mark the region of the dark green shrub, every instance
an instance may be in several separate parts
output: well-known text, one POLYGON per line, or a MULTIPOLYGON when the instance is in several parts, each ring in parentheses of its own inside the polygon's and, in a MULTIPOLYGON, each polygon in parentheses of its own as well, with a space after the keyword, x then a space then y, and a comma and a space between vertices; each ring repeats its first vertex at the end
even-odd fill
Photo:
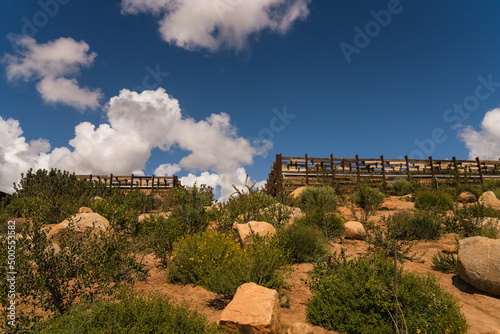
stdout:
POLYGON ((378 190, 364 184, 360 184, 356 189, 352 197, 353 203, 359 206, 363 210, 364 214, 363 220, 366 220, 371 214, 375 213, 384 200, 384 194, 378 190))
POLYGON ((187 228, 179 222, 176 218, 170 217, 166 218, 160 215, 153 215, 141 222, 141 229, 140 238, 146 245, 154 251, 157 258, 161 259, 164 264, 166 264, 173 250, 175 242, 176 242, 187 233, 187 228))
POLYGON ((458 264, 456 255, 450 254, 444 254, 440 252, 439 252, 433 256, 431 260, 432 262, 431 267, 434 271, 435 270, 441 271, 445 273, 451 273, 458 274, 459 272, 458 264))
POLYGON ((400 262, 404 261, 407 257, 411 257, 410 252, 415 242, 416 241, 410 240, 398 239, 394 239, 394 236, 387 232, 388 231, 379 226, 369 224, 367 227, 367 241, 370 245, 370 250, 371 250, 378 254, 381 254, 388 257, 394 257, 394 244, 395 240, 397 245, 397 257, 400 262))
POLYGON ((298 204, 302 211, 303 211, 307 214, 305 215, 318 213, 325 214, 329 212, 334 212, 337 208, 339 200, 337 195, 335 189, 331 187, 306 187, 300 196, 298 204))
POLYGON ((117 333, 132 333, 137 334, 156 333, 173 334, 196 333, 205 334, 218 333, 215 324, 209 324, 206 317, 195 311, 190 310, 189 305, 185 303, 180 306, 175 306, 170 303, 167 296, 159 294, 150 294, 144 297, 135 296, 116 301, 99 301, 92 304, 80 304, 64 315, 48 322, 39 333, 44 334, 61 333, 84 334, 117 333))
MULTIPOLYGON (((395 333, 395 327, 390 315, 396 314, 396 308, 394 300, 394 266, 392 260, 382 256, 377 256, 348 260, 344 257, 333 256, 324 263, 317 265, 311 279, 308 283, 313 293, 312 297, 307 306, 307 314, 309 321, 316 325, 343 333, 359 333, 363 334, 382 333, 395 333)), ((467 325, 465 317, 461 314, 459 305, 450 293, 444 292, 433 275, 419 275, 398 269, 398 298, 401 309, 399 316, 399 325, 405 322, 409 333, 466 333, 467 325)))
POLYGON ((282 270, 286 262, 286 258, 274 242, 270 242, 256 237, 252 245, 243 250, 233 241, 225 236, 209 232, 201 234, 188 236, 180 241, 173 253, 173 258, 168 270, 169 279, 174 282, 190 283, 202 286, 211 291, 231 296, 242 283, 253 282, 269 288, 278 289, 285 283, 282 270))
POLYGON ((432 212, 422 211, 417 211, 412 213, 406 212, 397 213, 391 216, 387 220, 387 229, 389 234, 392 239, 405 240, 423 240, 436 239, 441 236, 441 228, 442 218, 438 215, 432 212))
POLYGON ((175 207, 172 212, 172 217, 176 219, 181 224, 187 227, 187 233, 196 233, 204 231, 208 226, 210 219, 209 215, 206 209, 207 206, 211 205, 214 196, 212 188, 205 185, 198 187, 196 184, 191 187, 178 187, 174 188, 174 197, 175 207))
POLYGON ((458 233, 464 237, 483 236, 493 238, 497 238, 497 230, 493 223, 485 223, 487 218, 500 218, 500 213, 493 209, 484 206, 480 204, 473 205, 465 205, 460 208, 455 208, 452 216, 447 216, 444 221, 447 232, 458 233))
POLYGON ((435 190, 428 190, 417 193, 415 200, 415 207, 420 210, 434 211, 439 213, 443 213, 453 209, 453 200, 451 196, 447 193, 435 190))
POLYGON ((108 219, 113 228, 119 231, 125 232, 129 234, 136 235, 139 231, 139 227, 138 218, 139 214, 137 210, 132 209, 116 200, 116 196, 114 201, 106 199, 92 201, 91 208, 94 212, 98 213, 107 219, 108 219))
POLYGON ((340 215, 336 214, 323 214, 320 212, 313 212, 302 218, 296 220, 296 223, 319 228, 323 233, 324 237, 330 240, 340 236, 344 234, 344 221, 340 215))
POLYGON ((394 181, 387 184, 387 191, 392 195, 398 196, 402 196, 413 193, 419 188, 418 184, 415 182, 411 182, 407 180, 403 179, 399 179, 394 181))
POLYGON ((316 226, 306 225, 303 223, 296 222, 295 223, 279 231, 278 236, 279 244, 281 248, 287 251, 288 257, 292 263, 312 262, 326 255, 326 240, 320 230, 316 226))

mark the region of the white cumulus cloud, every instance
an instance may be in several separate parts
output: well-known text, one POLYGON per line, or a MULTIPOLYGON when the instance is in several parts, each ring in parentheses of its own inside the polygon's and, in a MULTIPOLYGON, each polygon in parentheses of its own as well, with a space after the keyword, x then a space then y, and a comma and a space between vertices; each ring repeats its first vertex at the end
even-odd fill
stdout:
POLYGON ((22 80, 27 81, 38 81, 37 89, 44 101, 51 103, 60 103, 68 105, 80 110, 88 108, 94 109, 100 106, 99 101, 103 95, 100 89, 80 88, 75 77, 79 75, 81 68, 92 66, 96 53, 90 52, 88 44, 83 41, 78 42, 70 38, 61 38, 39 45, 33 37, 24 36, 17 40, 18 48, 16 54, 5 54, 1 61, 6 65, 7 80, 12 81, 22 80))
POLYGON ((166 164, 162 164, 157 167, 153 173, 158 176, 170 176, 174 175, 183 169, 177 164, 172 164, 168 163, 166 164))
POLYGON ((267 30, 284 34, 290 29, 295 21, 306 18, 309 13, 308 6, 311 0, 197 0, 122 0, 122 14, 137 14, 143 12, 147 12, 160 16, 159 23, 159 30, 163 40, 189 50, 193 50, 201 48, 216 51, 222 48, 233 48, 239 51, 246 46, 249 36, 267 30))
POLYGON ((469 126, 463 129, 460 133, 461 137, 469 151, 469 159, 474 159, 477 157, 488 160, 498 160, 500 157, 500 107, 487 112, 481 124, 481 131, 476 131, 473 127, 469 126))

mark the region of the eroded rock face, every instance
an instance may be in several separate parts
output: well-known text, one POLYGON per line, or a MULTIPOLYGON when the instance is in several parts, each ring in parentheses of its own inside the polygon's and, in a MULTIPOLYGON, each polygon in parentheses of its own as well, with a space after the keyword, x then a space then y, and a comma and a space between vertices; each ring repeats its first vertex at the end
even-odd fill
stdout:
POLYGON ((355 239, 360 240, 366 237, 366 231, 364 227, 360 222, 354 221, 348 221, 345 225, 345 237, 348 239, 355 239))
POLYGON ((74 225, 73 229, 75 233, 82 235, 86 229, 90 229, 96 231, 100 230, 102 231, 106 231, 110 229, 110 225, 108 220, 104 217, 97 213, 80 213, 73 216, 69 219, 67 219, 53 227, 48 234, 48 238, 54 243, 59 243, 65 236, 69 228, 70 222, 74 225))
POLYGON ((466 191, 460 194, 458 198, 458 201, 462 203, 475 203, 477 200, 476 196, 470 192, 466 191))
POLYGON ((495 210, 500 211, 500 201, 493 192, 494 191, 488 191, 483 193, 479 199, 479 203, 487 207, 491 208, 495 210))
POLYGON ((240 244, 244 247, 253 243, 252 232, 257 235, 262 237, 269 236, 273 236, 276 232, 274 226, 266 222, 251 221, 245 224, 240 224, 234 223, 232 228, 237 230, 239 235, 240 244))
POLYGON ((219 318, 218 325, 220 329, 229 333, 261 333, 269 334, 280 333, 281 326, 280 321, 279 299, 277 291, 260 286, 254 283, 246 283, 239 287, 233 299, 224 310, 219 318))
POLYGON ((494 295, 500 295, 500 240, 477 236, 463 239, 459 242, 458 261, 459 270, 461 278, 476 288, 494 295))

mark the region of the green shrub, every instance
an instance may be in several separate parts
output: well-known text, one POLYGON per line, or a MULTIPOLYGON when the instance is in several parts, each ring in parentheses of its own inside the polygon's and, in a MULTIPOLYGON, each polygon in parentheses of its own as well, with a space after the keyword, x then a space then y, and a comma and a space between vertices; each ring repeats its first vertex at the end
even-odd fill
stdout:
POLYGON ((307 216, 297 219, 295 223, 309 226, 313 226, 319 228, 322 232, 325 237, 330 240, 340 236, 344 234, 344 220, 340 215, 336 214, 327 214, 325 215, 320 212, 311 212, 307 216))
POLYGON ((364 214, 363 220, 366 220, 370 215, 375 213, 384 200, 384 194, 378 190, 364 184, 360 184, 356 189, 352 197, 353 203, 359 206, 363 210, 364 214))
POLYGON ((459 272, 458 264, 456 255, 450 254, 444 254, 440 252, 439 252, 433 256, 431 260, 432 262, 431 267, 434 271, 435 270, 441 271, 445 273, 451 273, 458 274, 459 272))
MULTIPOLYGON (((348 260, 344 257, 338 257, 334 256, 324 263, 317 265, 311 279, 308 283, 313 293, 312 297, 307 306, 307 314, 309 321, 316 325, 343 333, 395 333, 395 327, 390 315, 396 313, 394 298, 394 266, 392 261, 382 256, 377 256, 348 260)), ((466 333, 467 329, 466 319, 460 311, 460 307, 452 295, 444 291, 432 275, 419 275, 398 269, 398 300, 405 320, 399 312, 399 325, 405 322, 409 333, 466 333)))
POLYGON ((211 205, 213 198, 213 189, 204 185, 198 187, 196 184, 191 187, 178 187, 174 188, 174 197, 175 207, 172 212, 172 217, 178 220, 179 223, 187 227, 187 232, 191 234, 204 231, 208 226, 210 219, 209 215, 205 207, 211 205))
POLYGON ((381 227, 373 224, 367 224, 367 241, 370 245, 370 250, 371 250, 378 254, 381 254, 388 257, 394 257, 394 244, 395 240, 397 245, 397 257, 400 262, 404 261, 406 257, 411 257, 410 253, 415 241, 412 240, 394 239, 394 236, 381 227))
POLYGON ((115 199, 115 201, 104 199, 92 201, 91 208, 94 212, 98 213, 108 219, 110 223, 113 228, 130 234, 135 235, 139 232, 139 227, 138 218, 139 214, 137 210, 132 209, 124 204, 120 203, 115 199))
POLYGON ((465 192, 469 192, 473 194, 474 194, 477 199, 483 194, 483 190, 481 186, 480 185, 464 184, 460 184, 456 186, 456 187, 451 195, 452 195, 454 199, 458 200, 458 196, 462 193, 465 192))
POLYGON ((243 250, 233 241, 225 236, 210 232, 188 236, 180 241, 173 253, 173 258, 168 270, 169 279, 174 282, 190 283, 202 286, 211 291, 231 296, 242 283, 253 282, 263 286, 275 289, 279 288, 285 283, 282 271, 283 267, 286 263, 286 258, 274 242, 268 242, 256 237, 252 245, 243 250))
POLYGON ((432 212, 422 211, 417 211, 412 213, 406 212, 397 213, 391 216, 387 220, 387 229, 389 234, 392 239, 405 240, 423 240, 436 239, 441 236, 441 228, 442 218, 438 215, 432 212))
POLYGON ((153 215, 143 221, 141 225, 141 230, 140 239, 149 247, 154 251, 157 258, 161 259, 164 264, 166 264, 173 250, 175 242, 176 242, 187 233, 186 226, 182 225, 176 218, 170 217, 167 218, 160 215, 153 215))
POLYGON ((444 222, 447 232, 458 233, 462 236, 466 237, 479 236, 483 236, 493 238, 497 238, 498 231, 493 224, 484 224, 485 218, 491 217, 492 218, 500 218, 500 213, 493 209, 484 206, 480 204, 476 204, 472 205, 465 205, 460 208, 455 208, 452 216, 447 216, 444 222))
POLYGON ((413 193, 418 189, 418 184, 415 182, 411 182, 407 180, 403 179, 398 179, 398 180, 388 183, 387 187, 387 191, 392 195, 399 196, 403 196, 408 194, 413 193))
POLYGON ((339 200, 337 195, 335 189, 331 187, 306 187, 300 196, 298 205, 307 215, 317 213, 325 214, 329 212, 334 212, 337 208, 339 200))
POLYGON ((312 262, 326 255, 326 241, 321 231, 315 226, 306 225, 303 223, 296 222, 295 223, 281 230, 278 234, 279 244, 281 248, 286 250, 289 258, 292 263, 312 262))
POLYGON ((175 306, 171 304, 166 296, 159 294, 150 294, 142 297, 134 296, 117 301, 101 301, 91 304, 81 304, 73 308, 70 312, 47 323, 39 333, 44 334, 61 333, 84 334, 117 333, 132 333, 136 334, 157 333, 172 334, 195 333, 205 334, 218 333, 215 324, 209 324, 206 317, 195 311, 190 310, 189 305, 185 303, 180 306, 175 306))
POLYGON ((439 213, 443 213, 452 209, 453 209, 453 201, 452 197, 448 194, 440 191, 434 190, 428 190, 417 193, 415 200, 415 207, 420 210, 434 211, 439 213))

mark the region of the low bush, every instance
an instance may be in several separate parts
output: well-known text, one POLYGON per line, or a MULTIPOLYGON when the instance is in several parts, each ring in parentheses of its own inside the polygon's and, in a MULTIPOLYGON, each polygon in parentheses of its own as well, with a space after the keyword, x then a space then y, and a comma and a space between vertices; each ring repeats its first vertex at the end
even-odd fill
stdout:
POLYGON ((364 214, 362 220, 366 220, 369 216, 375 213, 383 202, 385 196, 380 191, 369 186, 364 184, 360 184, 356 189, 352 197, 352 202, 357 205, 362 209, 364 214))
POLYGON ((446 231, 448 232, 457 233, 464 237, 483 236, 493 238, 497 238, 498 231, 494 223, 497 218, 500 218, 500 213, 493 209, 484 206, 480 204, 476 204, 472 205, 464 205, 463 207, 454 209, 453 215, 446 217, 444 221, 446 231), (489 223, 488 222, 488 218, 492 218, 489 223))
POLYGON ((392 239, 403 240, 427 240, 436 239, 441 236, 441 230, 442 218, 435 213, 426 211, 417 211, 412 213, 408 212, 403 212, 392 215, 386 220, 387 228, 388 233, 392 239))
POLYGON ((387 191, 392 195, 398 196, 402 196, 413 193, 419 188, 418 184, 415 182, 411 182, 407 180, 403 179, 399 179, 394 181, 387 184, 387 191))
POLYGON ((422 210, 432 211, 440 213, 445 213, 445 212, 453 209, 453 201, 452 196, 444 192, 436 190, 426 190, 417 193, 415 200, 415 208, 422 210))
POLYGON ((434 271, 435 270, 441 271, 445 273, 451 273, 458 274, 459 272, 458 264, 456 255, 450 254, 444 254, 440 252, 439 252, 433 256, 431 260, 432 262, 431 267, 434 271))
MULTIPOLYGON (((395 333, 395 325, 391 318, 397 311, 394 300, 394 266, 392 261, 382 256, 375 256, 353 260, 349 260, 344 256, 334 256, 316 266, 311 278, 308 282, 313 294, 307 305, 307 314, 309 321, 316 325, 343 333, 358 333, 362 334, 381 333, 395 333)), ((407 333, 467 333, 467 322, 453 296, 442 289, 434 276, 414 274, 398 269, 398 298, 401 309, 399 313, 399 327, 407 327, 407 333)))
POLYGON ((113 228, 119 231, 125 232, 131 235, 136 235, 139 231, 139 227, 138 220, 139 212, 118 201, 114 201, 106 199, 92 201, 91 208, 94 212, 98 213, 108 219, 110 223, 113 228))
POLYGON ((478 198, 483 194, 483 190, 481 186, 480 185, 464 184, 458 184, 453 190, 451 194, 455 200, 458 200, 458 196, 462 193, 465 192, 469 192, 475 195, 476 199, 480 199, 478 198))
POLYGON ((174 188, 173 193, 175 206, 172 212, 172 217, 187 228, 187 232, 191 234, 202 232, 207 228, 210 221, 210 216, 206 209, 206 207, 211 205, 214 197, 213 188, 203 185, 199 187, 196 184, 191 187, 178 187, 174 188))
POLYGON ((326 240, 321 231, 316 226, 306 225, 303 223, 296 222, 295 223, 279 231, 277 236, 279 244, 282 249, 286 250, 289 260, 293 263, 313 262, 313 261, 326 255, 326 240))
POLYGON ((397 257, 400 262, 404 261, 407 257, 411 257, 410 253, 415 241, 411 240, 394 239, 394 237, 381 227, 371 224, 367 224, 367 241, 370 245, 370 250, 377 254, 381 254, 388 257, 394 257, 394 244, 395 240, 396 240, 397 250, 397 257))
POLYGON ((336 211, 339 200, 334 188, 330 187, 306 187, 301 194, 298 202, 298 206, 307 214, 305 215, 319 213, 324 214, 336 211))
POLYGON ((173 250, 175 243, 183 236, 187 233, 186 226, 182 225, 176 218, 170 217, 167 218, 160 215, 153 215, 143 221, 141 225, 141 232, 139 238, 148 247, 154 251, 157 258, 161 259, 164 264, 167 264, 169 258, 173 250))
POLYGON ((286 262, 286 257, 276 244, 256 237, 252 245, 243 250, 232 240, 225 236, 210 232, 189 236, 181 240, 173 253, 173 258, 168 269, 169 279, 174 282, 190 283, 202 286, 211 291, 231 296, 242 283, 253 282, 269 288, 278 289, 285 283, 282 270, 286 262))
POLYGON ((188 304, 184 303, 180 306, 175 306, 171 304, 166 296, 159 294, 150 294, 142 297, 134 296, 115 301, 99 301, 92 304, 80 304, 64 315, 54 319, 43 325, 43 329, 36 332, 40 334, 64 333, 81 334, 122 333, 135 333, 140 334, 153 333, 176 334, 190 333, 211 334, 219 333, 215 325, 209 323, 204 315, 190 309, 188 304))

